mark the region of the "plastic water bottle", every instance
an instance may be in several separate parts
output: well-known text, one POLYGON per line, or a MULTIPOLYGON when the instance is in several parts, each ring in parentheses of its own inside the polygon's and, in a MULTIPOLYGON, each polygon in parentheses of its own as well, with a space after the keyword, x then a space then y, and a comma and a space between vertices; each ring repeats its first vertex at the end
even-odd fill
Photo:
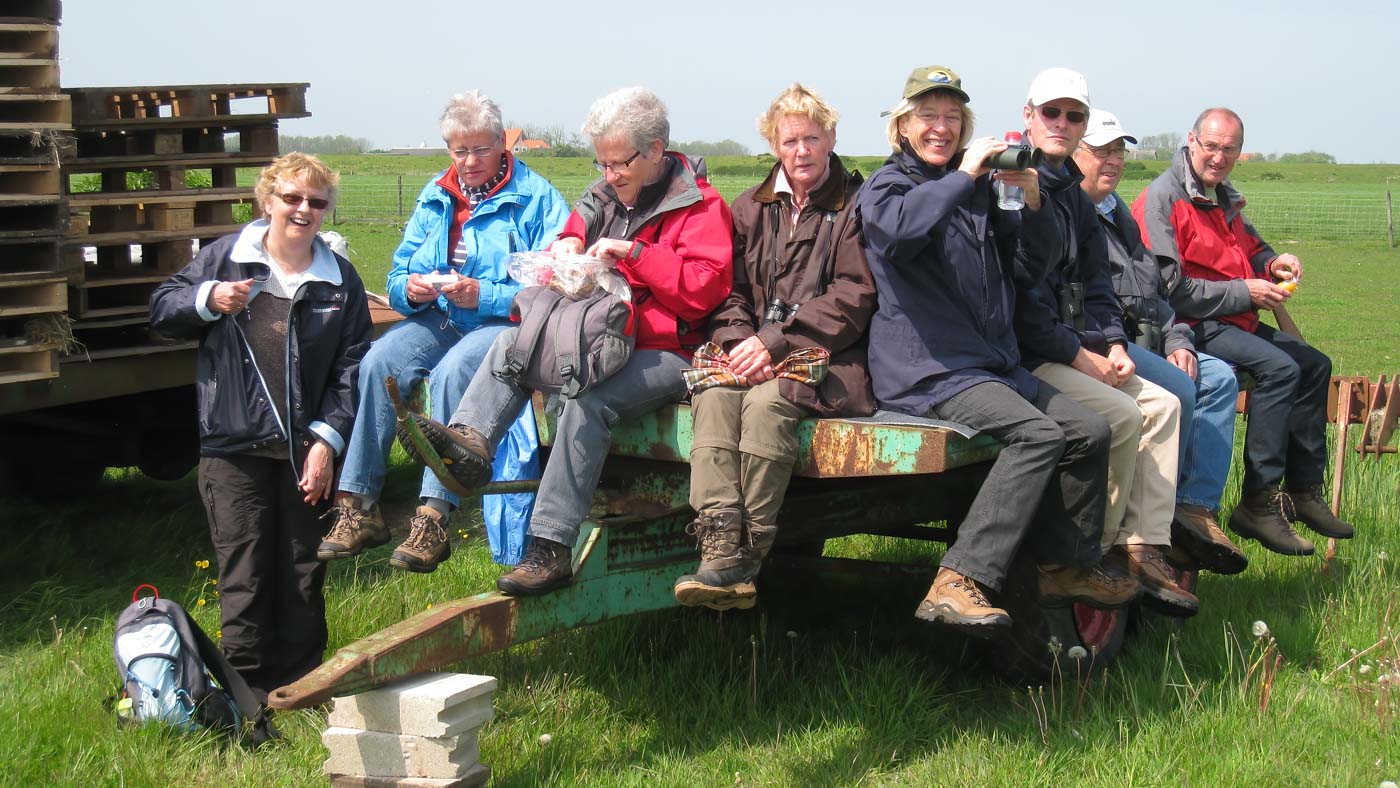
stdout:
MULTIPOLYGON (((998 199, 997 206, 1003 210, 1022 210, 1025 206, 1023 188, 998 181, 995 186, 998 199)), ((1008 131, 1005 135, 1004 140, 1008 146, 1013 146, 1017 147, 1022 145, 1022 134, 1017 131, 1008 131)))

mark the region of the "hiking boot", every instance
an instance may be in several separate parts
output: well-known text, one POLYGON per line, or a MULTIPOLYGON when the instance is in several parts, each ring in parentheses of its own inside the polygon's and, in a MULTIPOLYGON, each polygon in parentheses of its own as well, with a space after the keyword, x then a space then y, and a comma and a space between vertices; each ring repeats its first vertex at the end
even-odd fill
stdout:
POLYGON ((1038 570, 1038 582, 1042 605, 1048 607, 1063 607, 1078 603, 1098 609, 1117 609, 1129 605, 1141 595, 1142 589, 1140 582, 1132 576, 1110 571, 1101 563, 1086 568, 1060 565, 1039 565, 1038 570))
POLYGON ((1166 554, 1168 560, 1179 568, 1188 569, 1201 568, 1220 574, 1238 574, 1248 566, 1247 556, 1221 530, 1215 517, 1215 513, 1203 506, 1187 504, 1177 504, 1171 528, 1172 546, 1166 554), (1183 566, 1170 551, 1178 549, 1185 552, 1197 566, 1183 566))
MULTIPOLYGON (((700 564, 695 573, 678 577, 673 590, 678 602, 686 606, 704 606, 719 610, 752 608, 756 599, 756 587, 753 581, 761 565, 762 557, 752 543, 752 536, 744 534, 746 530, 740 509, 726 508, 701 512, 686 528, 686 532, 696 538, 701 555, 700 564)), ((770 528, 759 534, 771 546, 777 528, 770 528)))
MULTIPOLYGON (((455 486, 466 491, 474 490, 490 482, 492 473, 492 453, 485 437, 475 430, 460 424, 446 425, 416 413, 409 414, 448 471, 450 478, 439 478, 450 489, 455 486)), ((400 444, 412 460, 423 465, 428 465, 427 461, 417 450, 402 424, 398 426, 397 435, 400 444)))
POLYGON ((1336 539, 1351 539, 1354 535, 1354 529, 1352 525, 1337 518, 1332 512, 1323 494, 1322 484, 1297 489, 1288 488, 1286 493, 1292 502, 1294 510, 1293 520, 1301 523, 1318 534, 1336 539))
POLYGON ((496 586, 500 592, 513 596, 526 596, 541 595, 556 588, 568 585, 572 582, 572 550, 570 546, 540 537, 532 537, 521 560, 512 571, 498 578, 496 586))
POLYGON ((384 521, 377 505, 373 505, 366 509, 357 508, 355 497, 346 495, 338 499, 328 513, 335 516, 334 524, 317 549, 317 558, 322 561, 355 556, 364 550, 380 546, 388 542, 390 538, 390 532, 384 521))
POLYGON ((1266 487, 1244 495, 1230 517, 1228 524, 1231 530, 1243 537, 1257 540, 1269 550, 1285 555, 1298 556, 1313 555, 1314 545, 1294 531, 1290 523, 1288 496, 1281 489, 1274 487, 1266 487))
POLYGON ((389 562, 394 568, 423 573, 433 572, 439 564, 450 557, 451 549, 446 529, 447 517, 431 507, 419 506, 410 521, 409 535, 394 551, 389 562))
POLYGON ((1011 627, 1011 619, 1006 610, 991 605, 975 580, 946 567, 941 567, 925 598, 916 609, 915 617, 921 620, 953 627, 968 635, 981 638, 989 638, 1002 633, 1011 627))
POLYGON ((1124 547, 1131 570, 1143 587, 1143 603, 1166 615, 1183 618, 1193 616, 1199 611, 1199 601, 1197 597, 1177 584, 1176 574, 1169 565, 1160 546, 1137 544, 1124 547))

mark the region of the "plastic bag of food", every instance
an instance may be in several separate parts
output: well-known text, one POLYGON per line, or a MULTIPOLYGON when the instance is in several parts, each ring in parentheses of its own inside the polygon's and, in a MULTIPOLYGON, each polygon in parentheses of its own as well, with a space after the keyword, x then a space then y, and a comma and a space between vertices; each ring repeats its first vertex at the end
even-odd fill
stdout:
POLYGON ((582 298, 598 287, 626 301, 631 302, 631 290, 624 277, 618 273, 613 263, 590 256, 575 254, 561 254, 557 256, 547 251, 514 253, 507 259, 508 273, 513 280, 525 286, 547 286, 571 298, 582 298))

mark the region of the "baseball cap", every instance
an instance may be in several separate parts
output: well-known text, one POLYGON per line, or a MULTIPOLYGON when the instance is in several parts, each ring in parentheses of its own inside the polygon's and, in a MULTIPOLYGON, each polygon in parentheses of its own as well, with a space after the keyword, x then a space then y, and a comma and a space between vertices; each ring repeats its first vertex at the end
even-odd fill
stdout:
POLYGON ((1044 70, 1035 77, 1029 89, 1028 98, 1031 104, 1039 106, 1053 100, 1065 98, 1076 100, 1088 107, 1090 103, 1087 81, 1083 75, 1070 69, 1057 67, 1044 70))
POLYGON ((1086 132, 1082 139, 1083 143, 1092 147, 1101 147, 1121 138, 1132 144, 1137 144, 1138 140, 1127 131, 1119 122, 1115 115, 1107 111, 1099 109, 1091 109, 1088 120, 1086 132))
POLYGON ((940 89, 947 90, 956 94, 965 102, 970 102, 970 96, 961 88, 961 80, 958 74, 945 66, 934 65, 914 69, 906 81, 902 96, 905 99, 912 99, 931 90, 940 89))

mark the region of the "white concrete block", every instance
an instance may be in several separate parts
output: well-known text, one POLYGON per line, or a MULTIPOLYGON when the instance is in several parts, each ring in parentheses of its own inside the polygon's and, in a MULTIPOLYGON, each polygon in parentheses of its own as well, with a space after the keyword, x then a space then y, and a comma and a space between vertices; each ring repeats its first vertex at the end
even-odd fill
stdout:
POLYGON ((490 776, 489 768, 479 764, 470 769, 463 777, 457 778, 374 777, 355 775, 330 775, 331 788, 478 788, 487 784, 490 776))
POLYGON ((453 673, 435 673, 420 676, 382 688, 346 697, 337 697, 328 720, 329 725, 371 731, 435 737, 453 736, 494 719, 490 696, 498 684, 495 677, 453 673))
POLYGON ((452 737, 430 737, 369 731, 331 726, 323 733, 322 740, 330 754, 323 766, 326 775, 351 775, 397 777, 460 778, 479 762, 479 748, 475 730, 452 737))

